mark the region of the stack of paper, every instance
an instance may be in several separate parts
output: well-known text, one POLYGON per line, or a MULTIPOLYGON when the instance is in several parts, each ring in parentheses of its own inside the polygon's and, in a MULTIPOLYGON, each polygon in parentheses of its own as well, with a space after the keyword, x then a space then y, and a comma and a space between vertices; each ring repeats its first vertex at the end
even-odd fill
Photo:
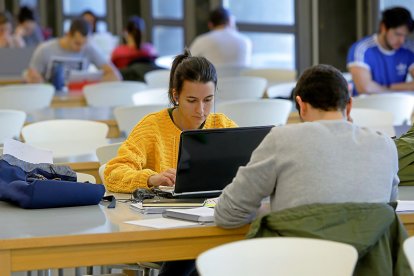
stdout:
POLYGON ((200 208, 186 209, 167 209, 163 214, 164 217, 167 217, 180 219, 198 222, 202 223, 209 222, 214 222, 214 208, 201 207, 200 208))

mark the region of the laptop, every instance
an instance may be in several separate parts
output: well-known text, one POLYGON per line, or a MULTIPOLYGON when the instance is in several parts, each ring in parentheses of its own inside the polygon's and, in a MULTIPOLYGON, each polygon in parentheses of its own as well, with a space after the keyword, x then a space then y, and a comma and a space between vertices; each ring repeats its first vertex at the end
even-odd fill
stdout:
POLYGON ((171 192, 173 197, 179 198, 214 197, 219 196, 221 192, 232 180, 236 174, 239 167, 246 165, 249 161, 252 153, 255 149, 269 132, 273 126, 258 126, 256 127, 248 127, 217 129, 197 130, 183 131, 180 138, 179 151, 175 186, 171 192))
POLYGON ((27 47, 23 48, 0 48, 0 60, 2 61, 2 65, 0 67, 0 79, 14 78, 18 78, 18 79, 22 78, 23 71, 27 69, 29 65, 32 55, 36 47, 27 47))

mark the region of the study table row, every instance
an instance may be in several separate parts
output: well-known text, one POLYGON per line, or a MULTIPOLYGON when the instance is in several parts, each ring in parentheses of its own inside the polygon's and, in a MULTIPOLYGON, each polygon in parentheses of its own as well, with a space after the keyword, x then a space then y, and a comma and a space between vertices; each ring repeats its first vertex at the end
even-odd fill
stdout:
MULTIPOLYGON (((159 215, 144 215, 129 208, 129 202, 118 201, 116 208, 108 209, 104 204, 91 206, 30 210, 21 209, 4 202, 0 202, 0 211, 3 222, 0 232, 0 275, 4 276, 11 275, 11 272, 45 269, 126 263, 194 259, 202 252, 210 248, 226 243, 243 239, 249 228, 248 226, 227 230, 211 225, 201 225, 190 227, 159 230, 128 224, 124 221, 147 219, 159 215)), ((414 213, 405 213, 399 215, 409 234, 414 236, 414 213)), ((128 199, 130 195, 116 194, 118 199, 128 199)))

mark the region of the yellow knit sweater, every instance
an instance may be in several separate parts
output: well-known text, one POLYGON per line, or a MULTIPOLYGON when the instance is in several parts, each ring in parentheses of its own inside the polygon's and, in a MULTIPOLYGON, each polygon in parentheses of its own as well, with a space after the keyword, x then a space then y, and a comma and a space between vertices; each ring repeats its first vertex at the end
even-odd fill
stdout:
MULTIPOLYGON (((174 124, 169 115, 167 108, 158 112, 149 114, 140 121, 135 127, 127 139, 119 148, 117 157, 108 162, 104 174, 106 189, 113 192, 130 193, 138 188, 148 188, 147 181, 150 176, 162 172, 169 168, 176 168, 181 130, 174 124)), ((205 123, 203 129, 237 127, 237 125, 223 114, 210 114, 207 118, 205 123)))

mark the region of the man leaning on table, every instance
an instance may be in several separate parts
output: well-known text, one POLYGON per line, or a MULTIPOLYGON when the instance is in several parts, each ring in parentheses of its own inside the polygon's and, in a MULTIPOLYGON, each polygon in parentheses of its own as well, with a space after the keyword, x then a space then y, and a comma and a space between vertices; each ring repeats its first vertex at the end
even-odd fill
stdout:
POLYGON ((412 32, 414 27, 412 18, 410 13, 407 9, 400 7, 395 7, 383 11, 379 29, 379 33, 366 37, 353 44, 348 53, 347 62, 347 67, 352 76, 354 84, 354 95, 365 93, 377 93, 389 91, 414 90, 414 81, 406 82, 406 78, 409 73, 414 77, 414 53, 404 46, 407 36, 412 32))
POLYGON ((104 57, 94 45, 88 42, 88 40, 91 30, 90 24, 83 19, 78 18, 72 21, 69 31, 62 37, 44 42, 37 47, 32 57, 25 76, 26 81, 30 83, 38 83, 48 81, 50 81, 47 76, 48 67, 54 58, 72 58, 85 60, 87 64, 92 63, 99 69, 103 71, 102 81, 113 81, 121 79, 120 74, 113 64, 105 59, 104 57))
MULTIPOLYGON (((394 209, 386 203, 397 200, 398 188, 398 162, 396 146, 391 138, 366 128, 361 128, 348 121, 352 103, 346 81, 338 70, 328 65, 318 65, 306 70, 298 80, 294 93, 300 116, 304 123, 273 128, 253 153, 247 166, 240 167, 234 179, 223 191, 215 208, 215 221, 217 225, 227 228, 235 228, 250 222, 266 197, 270 197, 270 208, 272 212, 254 221, 247 237, 278 236, 295 236, 333 240, 348 243, 356 247, 360 256, 362 265, 357 265, 357 275, 396 275, 389 271, 394 270, 394 261, 400 263, 398 258, 388 248, 398 248, 394 241, 402 242, 406 234, 395 214, 394 209), (380 269, 387 271, 382 274, 380 269)), ((395 267, 409 269, 405 263, 395 267)))

